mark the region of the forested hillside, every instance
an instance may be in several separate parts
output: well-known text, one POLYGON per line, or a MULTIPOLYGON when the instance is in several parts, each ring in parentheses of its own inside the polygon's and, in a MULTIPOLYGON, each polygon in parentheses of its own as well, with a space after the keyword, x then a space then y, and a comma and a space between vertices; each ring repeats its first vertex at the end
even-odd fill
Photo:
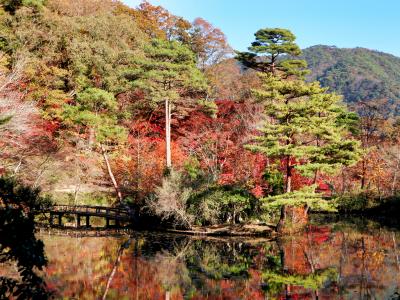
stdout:
POLYGON ((259 81, 254 71, 242 72, 234 60, 228 58, 232 51, 223 33, 205 20, 198 18, 190 22, 168 12, 165 8, 144 2, 138 8, 131 8, 117 1, 89 0, 39 0, 35 1, 0 1, 0 90, 1 94, 0 127, 2 135, 1 172, 15 176, 53 196, 57 201, 78 203, 93 202, 104 203, 110 200, 107 193, 141 201, 160 185, 167 165, 188 175, 195 181, 211 184, 221 182, 246 184, 250 191, 258 183, 253 177, 262 175, 252 172, 252 164, 261 159, 256 155, 244 150, 241 145, 250 138, 244 133, 253 131, 261 116, 260 106, 244 101, 250 97, 250 88, 257 86, 259 81), (249 161, 247 166, 237 165, 238 160, 249 161), (165 148, 169 149, 169 155, 165 156, 165 148), (169 102, 165 114, 165 101, 169 102))
POLYGON ((363 48, 355 48, 349 49, 330 46, 317 45, 303 50, 303 54, 312 72, 308 79, 320 81, 322 86, 329 87, 334 91, 343 95, 346 102, 353 103, 359 101, 365 101, 383 98, 391 99, 395 102, 400 103, 400 58, 384 53, 363 48))
MULTIPOLYGON (((383 268, 382 260, 393 269, 397 266, 398 235, 390 228, 387 237, 373 231, 369 234, 345 230, 339 236, 353 236, 348 245, 330 233, 344 225, 319 226, 319 218, 334 213, 334 218, 360 213, 364 222, 351 219, 352 226, 362 223, 362 230, 374 228, 363 218, 369 214, 397 221, 400 209, 400 58, 363 48, 347 49, 317 45, 302 51, 296 40, 296 33, 284 28, 263 27, 257 30, 246 51, 232 49, 225 34, 201 16, 193 20, 187 20, 145 0, 135 7, 129 7, 119 0, 0 0, 0 299, 49 299, 75 297, 84 289, 98 299, 162 297, 166 299, 203 297, 263 299, 267 296, 324 298, 326 291, 365 290, 365 276, 383 268), (332 243, 346 249, 337 271, 329 258, 329 267, 320 264, 317 248, 329 256, 332 243), (358 254, 351 272, 342 272, 342 259, 348 253, 358 254), (57 233, 55 256, 51 256, 52 240, 40 241, 57 233), (59 258, 74 258, 74 264, 63 267, 59 258), (58 228, 49 232, 37 230, 39 224, 58 228), (104 252, 99 241, 105 235, 104 244, 115 245, 104 252), (90 238, 89 257, 84 246, 86 233, 90 238), (387 244, 378 249, 373 238, 387 244), (310 213, 317 213, 317 218, 309 222, 310 213), (195 235, 195 239, 185 239, 183 234, 195 235), (201 236, 215 236, 201 242, 201 236), (107 259, 95 263, 98 255, 107 259), (342 277, 351 278, 350 286, 342 277), (47 267, 46 250, 50 253, 47 267), (76 261, 77 254, 85 259, 76 261)), ((230 22, 232 26, 252 26, 245 15, 234 25, 230 14, 216 14, 212 14, 230 22)), ((243 1, 226 1, 219 9, 238 7, 257 10, 243 1)), ((396 294, 392 284, 382 286, 381 281, 370 276, 384 295, 396 294)), ((289 20, 293 4, 275 16, 289 20)), ((271 4, 259 2, 260 11, 270 11, 271 4)), ((301 34, 320 36, 314 31, 301 34)))
MULTIPOLYGON (((112 0, 31 0, 27 1, 1 1, 0 12, 0 173, 18 179, 31 186, 40 188, 57 202, 75 204, 134 205, 163 219, 188 227, 193 224, 210 224, 276 217, 282 205, 315 205, 319 209, 335 209, 320 199, 321 192, 338 197, 361 191, 380 198, 395 194, 400 188, 397 172, 400 168, 400 158, 397 152, 399 123, 396 118, 385 119, 377 106, 364 106, 359 108, 360 115, 348 111, 340 96, 320 87, 319 82, 306 81, 307 68, 294 34, 287 29, 265 28, 258 30, 248 52, 234 52, 222 31, 203 19, 187 20, 172 14, 164 8, 143 1, 136 9, 112 0)), ((343 94, 347 102, 398 96, 398 59, 364 49, 346 50, 319 46, 305 50, 305 55, 313 72, 311 77, 343 94)))

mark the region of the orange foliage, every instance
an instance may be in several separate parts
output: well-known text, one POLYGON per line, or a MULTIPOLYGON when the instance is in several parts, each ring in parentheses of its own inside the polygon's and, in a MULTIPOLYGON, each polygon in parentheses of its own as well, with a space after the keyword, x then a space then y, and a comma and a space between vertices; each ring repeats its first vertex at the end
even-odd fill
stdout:
MULTIPOLYGON (((138 121, 132 125, 131 130, 132 134, 128 137, 128 144, 123 154, 113 160, 113 167, 117 179, 121 184, 125 192, 136 194, 139 198, 146 194, 153 192, 155 187, 160 185, 162 179, 165 171, 165 154, 166 148, 165 141, 162 134, 162 128, 149 122, 143 121, 138 121)), ((173 167, 179 170, 183 165, 186 159, 186 156, 177 142, 173 141, 171 144, 173 167)))

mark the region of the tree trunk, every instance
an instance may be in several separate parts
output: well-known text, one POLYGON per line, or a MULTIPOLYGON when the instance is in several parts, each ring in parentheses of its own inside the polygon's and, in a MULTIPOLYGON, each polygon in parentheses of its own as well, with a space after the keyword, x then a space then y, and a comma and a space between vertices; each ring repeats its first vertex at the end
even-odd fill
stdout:
POLYGON ((107 284, 104 292, 102 298, 102 300, 107 299, 107 295, 113 279, 116 273, 121 260, 122 255, 125 249, 129 246, 130 242, 130 240, 127 241, 129 242, 126 242, 122 245, 120 247, 117 254, 117 258, 115 262, 114 263, 113 269, 112 269, 110 274, 108 277, 107 284))
POLYGON ((111 166, 109 162, 108 156, 106 151, 103 145, 101 144, 100 143, 101 150, 107 167, 108 173, 115 189, 116 191, 119 202, 122 202, 123 198, 122 199, 122 194, 120 190, 117 182, 112 171, 111 166))
POLYGON ((290 158, 291 157, 287 156, 286 161, 286 178, 287 176, 286 183, 286 193, 290 193, 291 191, 292 172, 292 166, 290 166, 290 158))
POLYGON ((166 165, 167 169, 170 169, 172 167, 171 152, 171 107, 168 99, 166 99, 165 102, 165 117, 166 125, 165 123, 166 139, 166 165))
POLYGON ((93 127, 90 127, 89 130, 89 135, 88 146, 90 150, 92 149, 95 142, 95 135, 96 137, 95 131, 93 127))
POLYGON ((300 231, 305 227, 308 222, 308 211, 309 207, 306 205, 301 206, 287 205, 283 205, 281 208, 281 213, 279 222, 277 225, 277 231, 281 233, 285 233, 289 232, 292 233, 300 231))
POLYGON ((316 170, 314 174, 313 183, 314 184, 318 183, 317 182, 318 176, 318 170, 316 170))
POLYGON ((366 176, 366 165, 365 158, 362 162, 362 169, 361 184, 361 190, 364 190, 365 186, 366 176))
POLYGON ((396 166, 393 177, 392 184, 392 190, 391 192, 393 197, 395 195, 396 187, 397 176, 397 172, 399 167, 399 160, 397 160, 396 166))

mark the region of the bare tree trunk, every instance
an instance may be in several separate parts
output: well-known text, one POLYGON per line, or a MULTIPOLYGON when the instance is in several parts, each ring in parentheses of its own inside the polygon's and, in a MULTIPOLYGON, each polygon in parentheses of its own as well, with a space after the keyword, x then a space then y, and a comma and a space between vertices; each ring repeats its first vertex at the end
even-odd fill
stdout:
POLYGON ((100 145, 101 149, 107 168, 110 178, 113 184, 116 191, 117 195, 119 201, 122 202, 122 194, 119 188, 119 186, 115 178, 110 165, 107 153, 103 145, 101 143, 100 145))
POLYGON ((365 186, 366 178, 365 179, 366 175, 366 165, 365 158, 362 163, 362 169, 361 184, 361 190, 364 190, 365 186))
POLYGON ((292 173, 291 175, 292 167, 290 165, 290 158, 291 157, 287 156, 286 161, 286 173, 287 177, 286 184, 286 193, 290 193, 291 191, 291 187, 292 173))
POLYGON ((400 272, 400 261, 397 249, 397 245, 395 237, 395 233, 393 232, 392 231, 392 236, 394 251, 395 256, 396 260, 396 264, 399 272, 400 272))
POLYGON ((166 133, 166 166, 169 170, 172 166, 171 153, 171 107, 168 99, 166 99, 165 102, 165 109, 166 129, 165 127, 166 133))
POLYGON ((93 127, 90 127, 89 130, 89 135, 88 146, 90 150, 92 149, 95 141, 95 131, 93 127))
POLYGON ((81 181, 79 176, 79 180, 78 182, 75 186, 74 195, 74 205, 77 205, 78 194, 80 190, 81 185, 81 181))
POLYGON ((14 174, 15 176, 18 172, 22 164, 22 158, 17 165, 14 170, 14 174))
POLYGON ((397 173, 399 166, 399 161, 397 158, 396 166, 393 177, 392 184, 392 196, 396 195, 395 194, 396 189, 397 173))
POLYGON ((124 249, 128 247, 130 243, 130 241, 126 242, 119 248, 117 255, 117 258, 114 264, 113 268, 108 278, 106 287, 102 298, 103 300, 107 298, 107 295, 111 284, 116 272, 121 260, 121 259, 124 249))

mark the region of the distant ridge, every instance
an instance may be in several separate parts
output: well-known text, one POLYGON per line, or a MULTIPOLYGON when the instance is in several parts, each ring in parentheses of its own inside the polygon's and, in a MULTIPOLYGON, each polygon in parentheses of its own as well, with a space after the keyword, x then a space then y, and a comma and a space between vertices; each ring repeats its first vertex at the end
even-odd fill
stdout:
POLYGON ((373 50, 362 48, 338 48, 334 46, 316 45, 303 50, 303 55, 307 62, 312 72, 308 79, 320 81, 323 86, 328 87, 333 91, 343 95, 346 103, 354 103, 360 101, 369 101, 375 99, 387 98, 392 100, 398 106, 400 106, 400 58, 393 55, 373 50))

